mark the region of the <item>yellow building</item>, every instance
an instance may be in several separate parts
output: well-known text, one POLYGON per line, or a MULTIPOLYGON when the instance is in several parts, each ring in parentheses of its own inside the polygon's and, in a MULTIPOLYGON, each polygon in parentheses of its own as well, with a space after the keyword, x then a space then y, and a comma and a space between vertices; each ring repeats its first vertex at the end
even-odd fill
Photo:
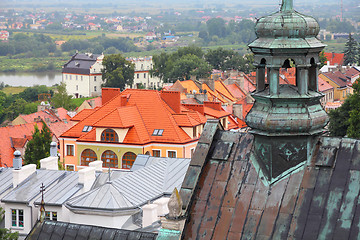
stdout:
POLYGON ((344 74, 343 74, 339 71, 335 72, 331 72, 323 73, 319 74, 319 78, 320 78, 329 84, 334 88, 334 93, 333 100, 336 101, 344 101, 347 97, 348 95, 353 93, 353 90, 351 86, 351 81, 349 81, 344 74))
POLYGON ((97 160, 103 160, 103 167, 130 169, 138 153, 161 157, 190 158, 195 148, 207 118, 198 112, 181 106, 179 92, 128 89, 120 93, 119 89, 103 88, 102 99, 102 106, 94 109, 86 109, 82 111, 71 120, 78 123, 60 136, 60 148, 61 160, 67 170, 76 170, 82 166, 86 166, 91 162, 97 160))

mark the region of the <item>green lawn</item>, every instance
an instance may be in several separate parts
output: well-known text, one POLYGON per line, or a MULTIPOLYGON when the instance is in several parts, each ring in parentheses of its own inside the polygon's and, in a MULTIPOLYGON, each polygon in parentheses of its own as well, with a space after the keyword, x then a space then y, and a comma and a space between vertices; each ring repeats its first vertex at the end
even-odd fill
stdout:
POLYGON ((11 94, 17 94, 22 92, 27 88, 25 87, 15 87, 9 86, 11 87, 6 87, 1 90, 3 92, 8 95, 11 94))
POLYGON ((85 100, 88 100, 93 98, 95 97, 89 97, 85 98, 75 98, 71 99, 72 103, 73 103, 77 106, 75 107, 79 107, 85 100))

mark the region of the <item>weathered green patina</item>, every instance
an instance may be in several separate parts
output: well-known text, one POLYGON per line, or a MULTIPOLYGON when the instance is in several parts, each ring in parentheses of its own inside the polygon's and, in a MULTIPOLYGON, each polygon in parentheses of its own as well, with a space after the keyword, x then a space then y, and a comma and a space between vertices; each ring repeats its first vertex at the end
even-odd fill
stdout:
POLYGON ((283 173, 309 159, 312 149, 312 144, 317 136, 324 132, 324 128, 328 122, 328 116, 320 104, 320 100, 323 96, 318 90, 318 84, 317 80, 319 61, 319 53, 326 46, 316 38, 320 30, 319 25, 314 18, 300 14, 294 10, 292 0, 283 0, 281 8, 277 13, 259 19, 256 25, 256 31, 257 39, 250 43, 249 47, 254 54, 255 64, 257 68, 257 89, 252 95, 255 100, 254 106, 246 117, 246 122, 255 136, 253 154, 266 174, 270 183, 283 173), (279 85, 279 69, 284 68, 289 68, 293 66, 296 68, 296 85, 279 85))

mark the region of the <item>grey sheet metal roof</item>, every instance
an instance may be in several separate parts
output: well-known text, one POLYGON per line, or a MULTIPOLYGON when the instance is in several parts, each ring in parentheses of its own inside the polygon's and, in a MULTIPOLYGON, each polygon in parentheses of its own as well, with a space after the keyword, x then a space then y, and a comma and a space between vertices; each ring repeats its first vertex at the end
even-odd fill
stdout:
POLYGON ((25 180, 18 186, 9 192, 1 201, 3 202, 26 203, 30 202, 33 199, 39 195, 40 187, 42 182, 46 188, 58 180, 61 176, 65 175, 65 171, 49 170, 38 170, 27 179, 25 180))
POLYGON ((63 73, 67 73, 86 74, 90 74, 90 67, 95 63, 97 59, 100 55, 96 54, 89 55, 87 54, 82 54, 78 53, 73 56, 71 60, 64 65, 62 71, 63 73))
MULTIPOLYGON (((78 172, 75 172, 65 171, 64 175, 63 175, 58 179, 48 188, 45 189, 44 196, 44 200, 46 205, 61 205, 81 189, 83 188, 83 184, 78 184, 79 176, 78 172)), ((40 194, 39 197, 35 200, 35 204, 40 204, 41 200, 40 194)))
POLYGON ((0 195, 4 193, 7 190, 12 187, 12 168, 1 168, 0 171, 0 195))
MULTIPOLYGON (((159 157, 155 157, 147 155, 140 154, 138 154, 131 169, 131 171, 136 171, 146 166, 148 166, 156 163, 163 159, 164 158, 159 157)), ((180 161, 180 158, 179 159, 180 161)))
POLYGON ((131 203, 128 199, 126 199, 119 189, 112 184, 112 182, 108 182, 104 184, 104 185, 83 194, 70 200, 65 205, 70 209, 74 210, 76 208, 90 208, 95 209, 108 210, 127 209, 137 207, 131 203))
POLYGON ((125 175, 96 189, 95 189, 69 200, 66 204, 67 207, 72 210, 79 209, 92 209, 96 208, 100 210, 115 210, 135 208, 164 195, 170 195, 175 187, 180 188, 191 159, 162 158, 159 162, 143 168, 139 170, 125 175))
MULTIPOLYGON (((94 189, 99 187, 105 184, 109 179, 109 175, 110 174, 101 172, 101 173, 98 174, 96 179, 91 189, 94 189)), ((111 181, 113 181, 127 174, 131 173, 130 171, 126 170, 111 170, 110 177, 111 181)))
POLYGON ((94 226, 77 224, 53 221, 45 221, 42 223, 38 222, 31 231, 26 238, 26 240, 33 240, 56 239, 73 240, 77 239, 88 240, 86 239, 99 240, 154 240, 158 237, 156 233, 152 233, 126 230, 122 229, 117 229, 94 226))

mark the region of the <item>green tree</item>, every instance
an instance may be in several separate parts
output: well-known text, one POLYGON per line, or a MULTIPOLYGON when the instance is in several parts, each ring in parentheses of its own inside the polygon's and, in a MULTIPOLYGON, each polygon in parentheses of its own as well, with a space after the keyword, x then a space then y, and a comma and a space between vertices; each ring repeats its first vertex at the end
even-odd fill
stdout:
POLYGON ((353 65, 351 64, 356 64, 358 56, 357 57, 358 46, 357 46, 358 44, 352 36, 350 32, 349 34, 349 37, 346 43, 345 42, 344 59, 344 65, 349 65, 347 64, 353 65))
MULTIPOLYGON (((0 228, 0 239, 5 240, 17 240, 19 236, 19 233, 17 232, 10 232, 12 231, 6 228, 0 228)), ((0 222, 2 222, 4 218, 5 211, 0 206, 0 222)))
POLYGON ((104 82, 103 87, 115 87, 124 90, 126 86, 130 86, 133 84, 134 76, 134 64, 127 60, 120 54, 113 54, 104 57, 103 61, 102 78, 104 82))
POLYGON ((319 55, 320 68, 322 68, 325 64, 326 66, 326 64, 328 60, 325 55, 324 52, 324 50, 320 52, 319 55))
POLYGON ((72 96, 67 94, 66 88, 66 84, 63 82, 61 82, 59 86, 58 84, 57 91, 58 92, 54 94, 51 100, 52 105, 56 108, 62 107, 68 110, 70 110, 76 108, 76 106, 71 102, 72 96))
POLYGON ((49 156, 50 154, 50 144, 52 140, 52 135, 49 128, 48 127, 44 121, 42 121, 42 125, 43 125, 42 129, 40 132, 37 125, 34 126, 34 131, 32 137, 32 139, 28 142, 26 146, 24 160, 25 164, 36 164, 38 169, 40 166, 40 160, 49 156))
POLYGON ((192 75, 196 76, 197 79, 202 78, 209 77, 211 72, 211 66, 203 59, 198 57, 198 56, 191 54, 186 54, 175 61, 170 72, 169 73, 169 78, 171 82, 174 82, 179 79, 182 80, 190 79, 191 74, 192 75))
POLYGON ((210 38, 211 37, 215 35, 221 38, 226 37, 227 33, 225 25, 225 20, 221 18, 212 18, 206 22, 207 26, 207 30, 209 34, 210 38))
POLYGON ((360 139, 360 81, 359 77, 353 85, 354 93, 348 97, 345 101, 343 105, 335 110, 330 111, 329 115, 330 119, 329 128, 330 134, 334 136, 343 136, 347 135, 349 137, 353 138, 360 139))

